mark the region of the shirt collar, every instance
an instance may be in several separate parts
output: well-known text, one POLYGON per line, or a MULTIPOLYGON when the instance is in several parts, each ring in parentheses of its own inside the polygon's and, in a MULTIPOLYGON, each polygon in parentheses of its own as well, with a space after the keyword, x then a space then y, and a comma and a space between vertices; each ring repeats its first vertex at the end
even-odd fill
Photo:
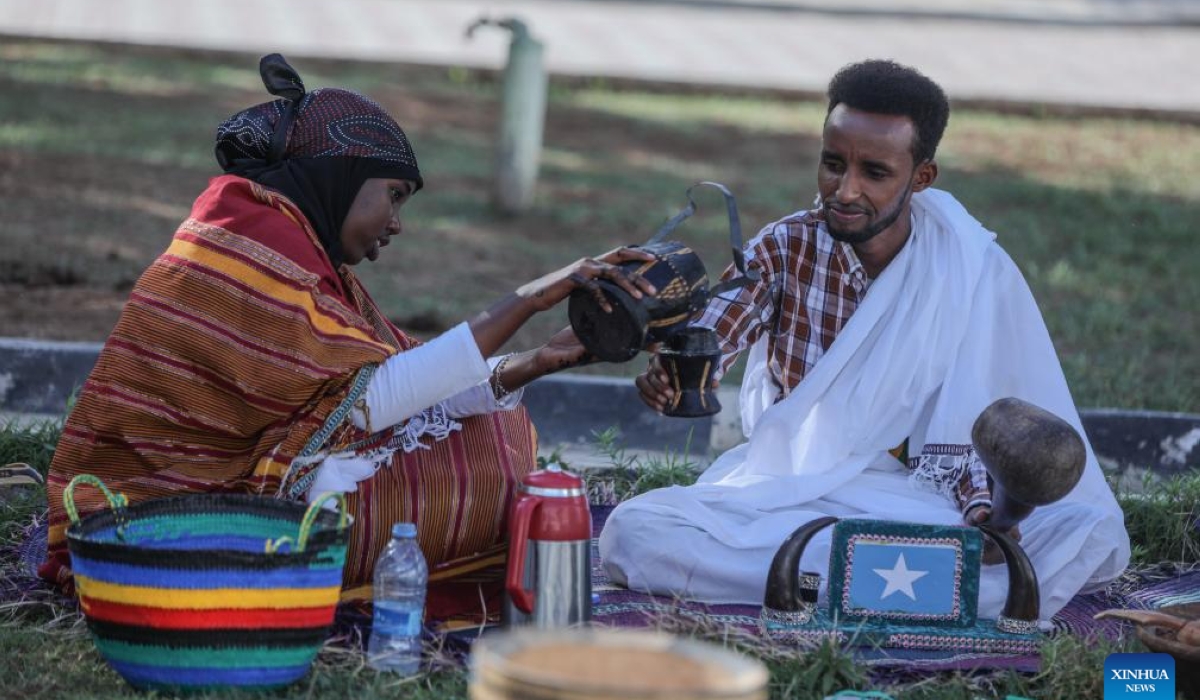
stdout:
POLYGON ((851 244, 835 240, 835 250, 843 270, 843 278, 863 291, 871 280, 867 275, 865 269, 851 244))
MULTIPOLYGON (((814 223, 819 235, 827 238, 832 247, 833 255, 841 268, 842 281, 851 285, 861 293, 865 291, 873 280, 867 274, 864 267, 851 244, 833 239, 829 234, 824 219, 822 210, 818 208, 812 211, 814 223)), ((916 215, 913 211, 910 215, 910 234, 905 243, 905 247, 911 243, 912 239, 918 235, 916 215)))
POLYGON ((812 218, 818 236, 825 239, 826 249, 831 251, 831 256, 839 269, 837 272, 840 276, 842 282, 852 287, 861 294, 866 290, 872 280, 867 275, 864 267, 850 243, 835 240, 829 235, 822 210, 818 208, 812 211, 812 218))

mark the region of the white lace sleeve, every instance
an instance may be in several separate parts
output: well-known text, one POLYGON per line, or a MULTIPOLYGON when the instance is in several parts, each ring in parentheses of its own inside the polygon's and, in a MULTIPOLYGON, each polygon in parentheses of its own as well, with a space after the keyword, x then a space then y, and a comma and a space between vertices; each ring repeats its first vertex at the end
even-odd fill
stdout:
MULTIPOLYGON (((443 404, 449 416, 453 418, 461 418, 474 415, 480 415, 500 411, 511 410, 519 404, 523 396, 524 387, 516 389, 507 394, 500 399, 496 399, 491 384, 487 380, 445 400, 443 404)), ((487 360, 490 369, 494 370, 497 364, 501 361, 502 357, 494 357, 487 360)))
POLYGON ((909 481, 914 487, 943 495, 956 505, 962 514, 979 505, 992 505, 986 470, 970 444, 926 444, 919 455, 909 459, 909 481))

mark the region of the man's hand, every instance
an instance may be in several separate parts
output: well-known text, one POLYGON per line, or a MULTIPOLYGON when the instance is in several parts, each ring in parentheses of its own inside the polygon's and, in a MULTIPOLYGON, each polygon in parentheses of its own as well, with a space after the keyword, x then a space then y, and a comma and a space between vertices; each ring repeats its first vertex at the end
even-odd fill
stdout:
MULTIPOLYGON (((989 523, 992 512, 991 506, 985 505, 980 505, 971 509, 964 514, 964 524, 973 526, 989 523)), ((995 542, 985 535, 985 546, 982 559, 984 564, 990 565, 1004 563, 1004 556, 995 542)), ((1003 533, 1019 543, 1021 539, 1019 526, 1014 526, 1003 533)))
MULTIPOLYGON (((644 403, 659 413, 663 412, 675 398, 675 390, 656 350, 656 345, 646 370, 636 378, 635 384, 644 403)), ((710 386, 714 391, 719 388, 719 380, 713 379, 710 386)))
POLYGON ((636 378, 635 384, 644 403, 657 412, 661 413, 669 404, 673 400, 675 392, 670 383, 670 378, 661 363, 659 356, 656 351, 651 357, 646 370, 636 378))

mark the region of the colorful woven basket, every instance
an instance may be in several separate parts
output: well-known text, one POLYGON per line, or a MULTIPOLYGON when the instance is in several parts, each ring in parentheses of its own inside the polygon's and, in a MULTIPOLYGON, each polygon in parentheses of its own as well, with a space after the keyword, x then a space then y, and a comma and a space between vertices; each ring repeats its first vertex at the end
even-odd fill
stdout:
POLYGON ((348 537, 345 499, 339 494, 326 494, 307 507, 288 501, 233 494, 192 495, 151 500, 128 507, 124 495, 114 495, 95 476, 77 475, 64 492, 64 504, 72 522, 66 533, 80 602, 100 653, 123 678, 136 688, 192 691, 231 687, 271 688, 284 686, 304 677, 326 637, 339 598, 348 537), (74 504, 74 488, 81 483, 92 483, 104 492, 112 509, 80 520, 74 504), (320 508, 322 502, 337 498, 340 513, 320 508))

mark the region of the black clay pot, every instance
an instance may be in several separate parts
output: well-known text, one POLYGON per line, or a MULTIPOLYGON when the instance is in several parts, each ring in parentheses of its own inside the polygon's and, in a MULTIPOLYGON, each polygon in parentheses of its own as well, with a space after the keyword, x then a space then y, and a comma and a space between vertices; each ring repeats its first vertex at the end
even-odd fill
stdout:
POLYGON ((717 336, 713 330, 705 328, 684 328, 673 334, 667 343, 667 348, 660 351, 659 355, 675 393, 672 401, 662 414, 675 417, 701 417, 713 415, 720 411, 721 406, 711 387, 713 376, 721 357, 717 336))
POLYGON ((595 281, 600 292, 612 308, 612 312, 605 312, 595 294, 588 290, 577 290, 571 294, 568 303, 568 314, 571 326, 581 343, 590 353, 606 362, 622 362, 630 360, 649 345, 667 341, 700 313, 711 297, 759 278, 756 271, 746 273, 742 245, 740 224, 733 195, 721 184, 701 181, 687 190, 688 205, 669 221, 641 248, 656 255, 653 261, 624 263, 621 268, 642 276, 655 286, 657 293, 635 299, 615 284, 605 280, 595 281), (691 196, 692 189, 701 185, 713 187, 721 191, 726 201, 734 265, 741 275, 709 289, 707 272, 699 257, 690 247, 678 242, 664 240, 681 222, 693 214, 696 208, 691 196))
POLYGON ((648 345, 665 341, 703 309, 709 299, 708 278, 704 267, 698 256, 689 247, 677 242, 664 242, 641 247, 657 256, 654 261, 626 263, 620 266, 627 271, 639 274, 656 287, 657 294, 636 299, 615 284, 604 280, 596 282, 613 310, 605 313, 594 295, 586 290, 577 290, 571 294, 568 304, 568 314, 571 325, 584 347, 603 361, 624 363, 648 345))

